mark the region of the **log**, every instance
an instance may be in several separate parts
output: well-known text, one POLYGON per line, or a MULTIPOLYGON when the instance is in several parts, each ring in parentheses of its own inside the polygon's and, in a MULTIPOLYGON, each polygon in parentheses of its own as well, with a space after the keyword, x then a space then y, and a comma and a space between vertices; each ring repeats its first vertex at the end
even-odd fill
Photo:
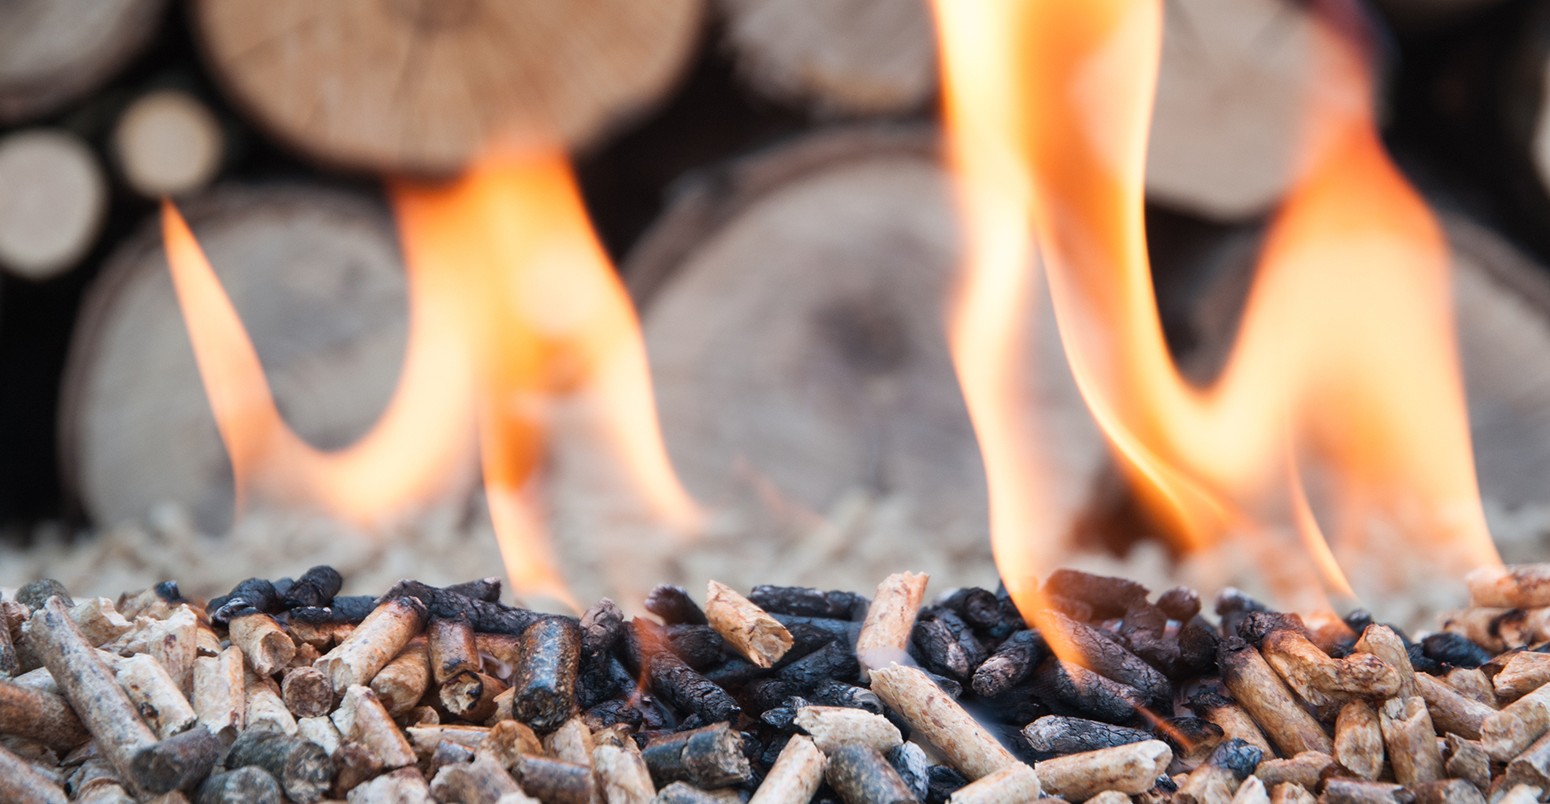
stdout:
POLYGON ((830 116, 897 114, 920 109, 933 96, 937 83, 934 32, 928 3, 887 0, 835 0, 818 4, 801 0, 722 0, 716 5, 723 18, 726 45, 744 82, 763 96, 830 116))
POLYGON ((163 21, 166 0, 21 0, 0 5, 0 124, 16 123, 48 115, 91 92, 113 76, 144 48, 163 21))
MULTIPOLYGON (((405 277, 386 213, 374 203, 339 192, 304 186, 253 188, 224 187, 184 205, 184 210, 254 343, 285 422, 303 438, 321 448, 339 448, 354 442, 374 423, 392 393, 403 361, 405 338, 405 277)), ((63 384, 60 428, 65 480, 75 499, 96 522, 106 525, 142 516, 164 500, 182 503, 203 532, 224 532, 231 522, 233 488, 227 456, 217 433, 169 277, 155 220, 117 250, 88 294, 73 339, 63 384)))
POLYGON ((1146 185, 1150 199, 1211 219, 1226 221, 1246 219, 1269 210, 1291 186, 1306 105, 1301 98, 1315 75, 1310 45, 1313 35, 1312 5, 1278 0, 1171 0, 1164 4, 1164 37, 1153 121, 1148 142, 1146 185))
MULTIPOLYGON (((930 566, 946 588, 970 583, 988 559, 983 468, 948 353, 944 323, 959 269, 960 246, 947 176, 938 163, 933 132, 909 126, 860 126, 819 133, 734 163, 686 187, 628 257, 622 268, 639 303, 664 435, 674 466, 697 501, 742 523, 734 544, 705 543, 668 565, 652 542, 608 548, 633 553, 619 564, 653 578, 714 576, 735 588, 782 582, 853 589, 896 571, 907 553, 910 566, 930 566), (720 551, 736 551, 737 562, 696 567, 720 551), (856 520, 814 530, 815 515, 856 520)), ((1023 333, 1038 370, 1020 403, 1046 427, 1040 453, 1056 461, 1042 487, 1052 524, 1068 522, 1104 449, 1065 367, 1046 298, 1033 332, 1023 333)), ((585 463, 556 459, 557 493, 584 480, 585 463)), ((579 558, 600 552, 583 531, 558 543, 559 550, 579 558)))
POLYGON ((0 200, 0 267, 29 280, 44 280, 58 275, 79 263, 96 240, 107 210, 108 190, 98 159, 78 136, 59 129, 26 129, 0 139, 0 186, 7 188, 0 200))
MULTIPOLYGON (((1507 560, 1530 560, 1539 555, 1536 534, 1545 514, 1542 488, 1532 480, 1550 469, 1550 374, 1532 369, 1550 346, 1550 276, 1546 267, 1484 224, 1441 199, 1431 202, 1448 241, 1453 264, 1452 291, 1477 469, 1487 512, 1519 511, 1519 516, 1492 518, 1492 533, 1507 560)), ((1258 240, 1238 232, 1223 247, 1232 254, 1216 261, 1217 275, 1194 308, 1190 328, 1200 346, 1191 356, 1197 378, 1219 369, 1234 335, 1251 280, 1258 240)))
POLYGON ((303 0, 250 4, 203 0, 193 6, 195 33, 215 77, 256 121, 287 144, 320 161, 360 169, 439 174, 455 171, 493 140, 583 147, 665 95, 684 71, 699 34, 702 0, 638 3, 471 0, 410 0, 386 3, 369 0, 321 4, 303 0))
POLYGON ((148 93, 133 101, 116 122, 112 136, 112 148, 119 170, 132 190, 148 198, 184 194, 203 188, 215 178, 225 155, 224 135, 219 121, 201 101, 189 93, 173 88, 148 93))

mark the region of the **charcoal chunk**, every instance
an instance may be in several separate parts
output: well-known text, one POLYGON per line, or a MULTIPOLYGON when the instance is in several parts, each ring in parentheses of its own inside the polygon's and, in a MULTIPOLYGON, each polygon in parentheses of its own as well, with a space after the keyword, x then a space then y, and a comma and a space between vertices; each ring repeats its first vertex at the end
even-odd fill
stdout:
POLYGON ((749 600, 770 613, 845 620, 862 620, 870 601, 863 596, 847 591, 824 591, 807 587, 767 585, 755 585, 748 595, 749 600))

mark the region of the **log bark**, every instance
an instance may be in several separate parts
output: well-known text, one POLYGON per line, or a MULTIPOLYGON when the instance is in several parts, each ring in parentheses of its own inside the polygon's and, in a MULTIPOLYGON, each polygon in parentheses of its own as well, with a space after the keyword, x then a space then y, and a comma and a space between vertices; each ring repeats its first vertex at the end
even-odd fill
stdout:
POLYGON ((0 5, 0 124, 13 123, 45 116, 82 97, 105 82, 144 48, 162 21, 166 0, 21 0, 0 5))
MULTIPOLYGON (((368 430, 392 393, 403 359, 406 323, 404 273, 386 213, 379 207, 358 197, 313 187, 224 188, 183 205, 183 209, 263 361, 276 402, 290 428, 322 448, 348 446, 368 430)), ((65 482, 86 513, 103 525, 140 517, 160 501, 182 502, 204 532, 224 532, 232 518, 232 483, 228 461, 211 414, 172 287, 155 220, 118 249, 87 296, 73 339, 62 391, 61 444, 65 482)))
MULTIPOLYGON (((693 555, 668 567, 649 542, 624 567, 661 566, 660 578, 715 576, 737 589, 771 581, 847 587, 899 570, 902 550, 913 550, 908 566, 931 566, 947 586, 970 582, 969 565, 988 560, 983 466, 948 353, 946 325, 962 253, 949 179, 938 161, 934 134, 925 128, 865 125, 822 133, 746 158, 686 186, 626 260, 623 270, 639 302, 663 431, 675 467, 696 500, 765 532, 766 538, 737 537, 738 562, 709 572, 692 567, 693 555), (814 514, 837 520, 831 530, 813 529, 814 514), (897 515, 883 528, 864 520, 897 515)), ((1019 404, 1042 423, 1040 456, 1056 461, 1041 486, 1052 522, 1067 522, 1104 450, 1065 366, 1047 299, 1040 297, 1028 331, 1016 334, 1037 368, 1020 388, 1019 404)), ((554 489, 585 485, 584 456, 560 455, 554 489)), ((594 553, 584 532, 558 546, 578 556, 594 553)), ((705 540, 692 552, 712 556, 720 546, 705 540)))
POLYGON ((584 146, 622 120, 648 107, 671 90, 693 51, 702 18, 702 0, 638 3, 471 0, 363 0, 324 4, 295 0, 254 5, 208 0, 194 4, 194 28, 210 67, 238 104, 278 138, 318 160, 359 169, 437 173, 455 171, 493 140, 584 146))
POLYGON ((109 189, 96 156, 79 137, 62 130, 40 128, 20 131, 0 139, 0 186, 7 188, 0 200, 0 266, 20 277, 37 281, 51 278, 71 268, 84 257, 97 238, 107 210, 109 189))
POLYGON ((804 0, 719 0, 718 8, 724 18, 726 42, 743 80, 756 91, 770 98, 833 116, 904 113, 921 108, 932 97, 937 85, 934 32, 928 3, 887 0, 840 0, 815 4, 804 0))

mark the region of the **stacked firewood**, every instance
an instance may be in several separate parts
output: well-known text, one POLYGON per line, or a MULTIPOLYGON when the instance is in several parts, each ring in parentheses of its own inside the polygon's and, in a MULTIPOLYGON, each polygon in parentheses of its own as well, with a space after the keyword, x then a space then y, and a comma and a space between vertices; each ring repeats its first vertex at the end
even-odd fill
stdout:
MULTIPOLYGON (((630 617, 604 598, 578 618, 502 604, 493 578, 442 588, 404 580, 379 598, 340 595, 340 574, 319 566, 294 580, 250 580, 205 605, 182 599, 172 582, 124 598, 74 600, 54 581, 31 583, 0 604, 0 799, 33 800, 366 801, 592 802, 1025 801, 1042 795, 1076 801, 1534 801, 1550 790, 1550 660, 1532 649, 1494 653, 1470 637, 1474 617, 1417 641, 1359 612, 1315 627, 1230 590, 1217 598, 1215 624, 1203 617, 1198 594, 1180 587, 1155 597, 1130 580, 1059 570, 1043 586, 1050 607, 1030 629, 1005 595, 967 587, 922 607, 927 576, 905 572, 885 579, 873 597, 795 587, 756 586, 747 597, 712 581, 703 607, 680 587, 657 587, 644 603, 655 618, 630 617)), ((1470 582, 1477 604, 1542 606, 1550 587, 1550 564, 1479 574, 1470 582)))

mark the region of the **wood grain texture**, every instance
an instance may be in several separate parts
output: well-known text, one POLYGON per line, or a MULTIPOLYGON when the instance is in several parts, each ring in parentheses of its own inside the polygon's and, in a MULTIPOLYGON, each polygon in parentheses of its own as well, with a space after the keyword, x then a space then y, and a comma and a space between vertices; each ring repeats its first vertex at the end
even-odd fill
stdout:
POLYGON ((203 0, 194 5, 195 28, 212 69, 237 102, 280 139, 315 158, 347 167, 422 173, 451 173, 491 143, 587 145, 618 121, 642 110, 667 93, 683 70, 698 36, 702 0, 670 0, 644 3, 621 0, 343 0, 325 3, 300 0, 248 3, 203 0))

